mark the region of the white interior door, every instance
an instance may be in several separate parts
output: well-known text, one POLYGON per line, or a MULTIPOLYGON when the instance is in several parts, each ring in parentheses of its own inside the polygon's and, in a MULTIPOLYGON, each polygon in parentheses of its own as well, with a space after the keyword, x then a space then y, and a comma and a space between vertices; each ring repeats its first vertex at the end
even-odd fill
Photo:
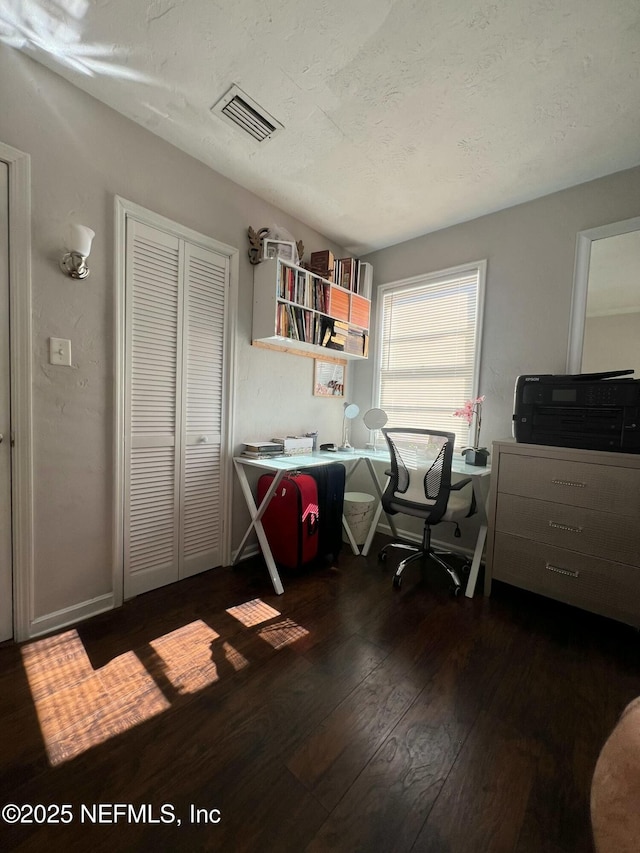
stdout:
POLYGON ((221 443, 224 413, 225 376, 224 353, 226 304, 229 279, 229 258, 131 218, 127 219, 125 436, 124 557, 124 597, 128 598, 219 565, 222 561, 222 474, 221 443))
POLYGON ((178 238, 128 218, 127 225, 126 301, 125 455, 124 544, 124 597, 128 598, 174 581, 178 579, 178 529, 176 521, 179 511, 179 461, 176 444, 180 431, 178 420, 181 410, 177 396, 179 387, 177 378, 182 365, 179 331, 182 319, 179 295, 183 261, 178 238))
POLYGON ((8 247, 8 165, 0 160, 0 434, 1 438, 0 443, 0 642, 13 636, 12 575, 11 477, 10 400, 9 286, 8 247))
POLYGON ((185 333, 183 337, 184 357, 184 374, 183 465, 180 494, 181 518, 180 577, 186 577, 221 564, 221 526, 222 516, 221 493, 221 442, 223 421, 224 377, 224 327, 229 275, 228 259, 202 247, 187 244, 185 250, 185 333))

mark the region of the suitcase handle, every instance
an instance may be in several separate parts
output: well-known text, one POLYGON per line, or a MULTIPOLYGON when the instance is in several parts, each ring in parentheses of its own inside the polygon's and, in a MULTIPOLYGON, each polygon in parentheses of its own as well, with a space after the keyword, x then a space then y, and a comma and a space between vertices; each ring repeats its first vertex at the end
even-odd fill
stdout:
MULTIPOLYGON (((316 505, 314 512, 310 508, 306 516, 307 532, 308 535, 314 535, 318 529, 319 525, 319 509, 316 505)), ((303 472, 300 471, 296 471, 289 475, 293 480, 303 472)))
POLYGON ((307 516, 307 521, 308 535, 313 535, 317 531, 319 523, 319 514, 317 510, 314 512, 310 512, 307 516))

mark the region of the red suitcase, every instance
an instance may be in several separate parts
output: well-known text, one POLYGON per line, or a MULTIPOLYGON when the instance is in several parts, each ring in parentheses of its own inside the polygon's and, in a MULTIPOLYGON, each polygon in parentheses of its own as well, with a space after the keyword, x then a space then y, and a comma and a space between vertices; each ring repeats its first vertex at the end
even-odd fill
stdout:
MULTIPOLYGON (((293 474, 282 479, 261 518, 275 562, 286 568, 297 569, 316 558, 318 551, 318 498, 316 481, 309 474, 293 474)), ((260 476, 258 483, 258 506, 274 480, 273 473, 260 476)))

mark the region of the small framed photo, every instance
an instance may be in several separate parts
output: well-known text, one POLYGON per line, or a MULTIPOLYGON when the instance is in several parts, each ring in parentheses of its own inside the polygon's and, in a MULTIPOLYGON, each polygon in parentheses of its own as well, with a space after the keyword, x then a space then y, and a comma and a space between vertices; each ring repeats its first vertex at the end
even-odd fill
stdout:
POLYGON ((281 241, 265 238, 263 241, 263 252, 262 259, 264 260, 278 257, 283 260, 286 260, 295 263, 297 259, 297 250, 295 242, 281 241))
POLYGON ((315 359, 314 384, 314 395, 328 397, 344 397, 345 365, 332 362, 327 362, 315 359))

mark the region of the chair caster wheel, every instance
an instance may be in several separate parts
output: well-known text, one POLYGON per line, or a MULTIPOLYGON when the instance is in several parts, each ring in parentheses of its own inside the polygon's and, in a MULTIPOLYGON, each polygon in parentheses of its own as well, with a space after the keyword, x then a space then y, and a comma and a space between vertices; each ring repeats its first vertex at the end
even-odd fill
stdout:
POLYGON ((401 576, 395 575, 393 578, 393 587, 400 590, 401 586, 402 580, 401 576))
POLYGON ((459 597, 461 594, 461 587, 456 586, 451 588, 451 592, 454 598, 455 597, 459 597))
POLYGON ((378 561, 383 563, 386 562, 387 558, 387 553, 384 551, 380 551, 378 554, 378 561))

